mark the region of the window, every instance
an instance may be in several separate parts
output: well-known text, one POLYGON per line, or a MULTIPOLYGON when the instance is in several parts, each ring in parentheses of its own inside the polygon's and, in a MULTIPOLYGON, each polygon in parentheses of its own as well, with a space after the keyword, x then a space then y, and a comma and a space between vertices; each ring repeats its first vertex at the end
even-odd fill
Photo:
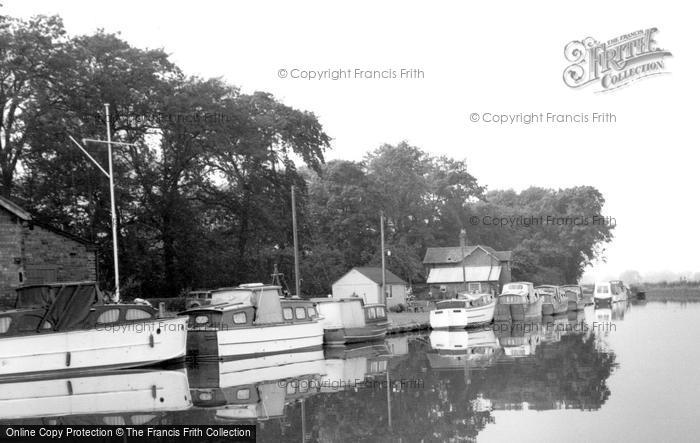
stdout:
POLYGON ((367 310, 367 314, 369 319, 375 319, 376 317, 376 315, 375 308, 368 308, 367 310))
POLYGON ((308 316, 311 318, 315 318, 317 315, 317 313, 314 307, 308 307, 307 310, 308 316))
POLYGON ((393 296, 393 286, 391 285, 387 285, 386 288, 386 298, 392 298, 393 296))
POLYGON ((292 320, 293 318, 293 312, 292 308, 284 308, 283 311, 283 316, 284 320, 292 320))
POLYGON ((111 310, 104 311, 97 319, 96 323, 101 324, 113 323, 117 321, 120 313, 119 309, 109 309, 111 310))
POLYGON ((382 318, 386 317, 386 315, 384 307, 378 307, 376 308, 377 316, 378 318, 382 318))
POLYGON ((125 319, 128 321, 131 320, 135 320, 148 319, 152 318, 152 315, 148 312, 144 310, 136 309, 128 309, 126 313, 125 319))
POLYGON ((306 312, 305 308, 301 307, 297 307, 295 310, 295 315, 297 319, 305 319, 306 317, 306 312))
POLYGON ((247 321, 247 317, 245 312, 239 312, 234 314, 233 319, 234 324, 245 324, 247 321))
POLYGON ((605 294, 609 293, 609 288, 606 286, 599 286, 596 288, 596 292, 600 294, 605 294))
POLYGON ((238 400, 249 400, 251 395, 249 387, 244 389, 239 389, 236 394, 237 401, 238 400))
POLYGON ((468 291, 471 293, 477 293, 481 292, 481 284, 479 283, 469 283, 468 286, 468 291))
POLYGON ((39 326, 41 321, 41 317, 34 315, 25 315, 18 320, 17 329, 22 332, 31 331, 37 330, 39 326))
POLYGON ((0 318, 0 334, 3 334, 7 332, 12 322, 12 318, 10 317, 4 317, 0 318))

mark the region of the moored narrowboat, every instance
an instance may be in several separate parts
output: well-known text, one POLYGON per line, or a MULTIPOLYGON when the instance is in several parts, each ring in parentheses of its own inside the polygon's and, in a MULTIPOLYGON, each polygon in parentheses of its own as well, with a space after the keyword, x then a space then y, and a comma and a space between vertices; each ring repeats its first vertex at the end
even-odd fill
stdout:
POLYGON ((549 285, 543 285, 535 287, 535 289, 542 300, 542 315, 546 316, 563 314, 567 312, 568 308, 568 299, 562 294, 557 286, 549 285))
POLYGON ((502 292, 497 298, 497 304, 494 318, 498 321, 507 320, 522 321, 528 319, 534 319, 542 316, 542 300, 531 282, 514 282, 504 285, 502 292))
POLYGON ((564 285, 559 288, 561 292, 565 295, 568 301, 568 311, 574 311, 583 310, 586 304, 583 296, 583 292, 581 286, 577 285, 564 285))

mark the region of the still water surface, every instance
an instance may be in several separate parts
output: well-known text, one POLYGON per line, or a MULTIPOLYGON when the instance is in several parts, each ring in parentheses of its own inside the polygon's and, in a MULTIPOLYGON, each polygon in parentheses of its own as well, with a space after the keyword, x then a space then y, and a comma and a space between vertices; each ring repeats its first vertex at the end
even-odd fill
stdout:
POLYGON ((700 337, 700 304, 651 303, 619 304, 612 309, 595 310, 590 305, 584 312, 534 323, 497 324, 480 331, 430 332, 389 337, 384 343, 357 347, 330 349, 234 362, 202 364, 159 370, 116 372, 102 375, 4 387, 5 393, 0 395, 0 416, 4 424, 195 424, 258 423, 258 441, 580 441, 696 441, 700 436, 700 357, 697 342, 700 337), (82 389, 86 396, 73 396, 70 402, 51 400, 52 394, 64 390, 67 383, 73 393, 82 389))

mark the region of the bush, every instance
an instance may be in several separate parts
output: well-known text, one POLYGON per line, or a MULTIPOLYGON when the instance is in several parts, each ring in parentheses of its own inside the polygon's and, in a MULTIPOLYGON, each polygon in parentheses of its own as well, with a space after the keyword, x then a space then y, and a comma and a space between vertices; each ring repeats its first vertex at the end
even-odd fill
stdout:
POLYGON ((397 313, 403 312, 406 310, 406 306, 403 304, 396 304, 398 305, 391 306, 389 309, 389 311, 397 313))

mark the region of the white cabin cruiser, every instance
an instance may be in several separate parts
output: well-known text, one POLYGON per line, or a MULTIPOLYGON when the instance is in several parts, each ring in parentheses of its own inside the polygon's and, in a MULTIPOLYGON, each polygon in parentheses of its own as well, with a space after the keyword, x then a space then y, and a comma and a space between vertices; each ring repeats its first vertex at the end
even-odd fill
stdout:
POLYGON ((281 298, 281 286, 257 284, 245 284, 234 288, 223 288, 212 291, 212 298, 223 300, 218 304, 203 305, 179 313, 189 318, 188 325, 187 350, 188 356, 203 359, 211 358, 218 359, 251 358, 250 357, 304 350, 321 349, 323 342, 323 330, 312 302, 299 300, 289 304, 281 298))
POLYGON ((104 303, 102 295, 95 282, 86 281, 23 286, 17 289, 16 309, 0 311, 0 380, 6 380, 14 377, 41 376, 48 372, 61 371, 73 372, 94 369, 111 369, 144 366, 184 357, 186 340, 186 318, 156 318, 157 312, 151 306, 142 304, 114 304, 104 303))
POLYGON ((489 293, 470 294, 466 292, 462 292, 457 294, 457 298, 437 302, 435 309, 430 311, 430 324, 432 329, 462 329, 468 327, 482 325, 491 323, 494 317, 494 313, 496 304, 496 297, 489 293))
POLYGON ((610 282, 596 282, 594 289, 594 305, 601 305, 605 304, 610 305, 615 301, 613 294, 613 289, 610 282))

